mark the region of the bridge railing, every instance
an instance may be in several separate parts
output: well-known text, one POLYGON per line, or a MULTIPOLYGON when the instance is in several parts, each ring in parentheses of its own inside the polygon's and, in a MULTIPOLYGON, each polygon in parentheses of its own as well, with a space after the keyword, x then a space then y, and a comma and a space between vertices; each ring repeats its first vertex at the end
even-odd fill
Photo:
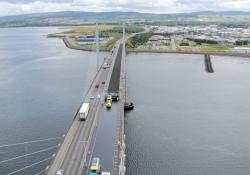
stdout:
MULTIPOLYGON (((40 164, 47 162, 52 159, 54 150, 58 148, 58 142, 64 137, 62 136, 58 137, 43 139, 28 141, 16 143, 0 145, 0 148, 1 152, 6 152, 9 154, 11 153, 12 157, 11 157, 7 155, 4 160, 3 156, 1 156, 0 162, 0 166, 5 168, 1 169, 0 174, 3 175, 3 174, 7 175, 20 174, 22 171, 24 175, 32 167, 37 167, 35 166, 43 167, 40 164), (12 168, 6 168, 10 165, 19 165, 12 168), (42 160, 35 160, 38 159, 36 155, 40 155, 42 160), (23 149, 24 153, 24 154, 19 155, 22 151, 23 149), (32 149, 33 150, 29 152, 28 148, 32 149), (39 148, 41 149, 37 149, 37 147, 39 148), (12 172, 7 172, 10 171, 12 172)), ((36 175, 42 174, 42 173, 46 171, 45 168, 46 165, 44 165, 44 170, 43 168, 42 172, 40 168, 40 172, 36 173, 36 175)), ((36 170, 35 170, 31 170, 34 175, 36 170)))
POLYGON ((120 151, 119 155, 120 153, 120 158, 119 171, 119 175, 125 175, 126 171, 125 161, 126 157, 125 150, 126 146, 125 141, 125 135, 124 133, 122 140, 122 142, 120 144, 120 151))
POLYGON ((122 54, 122 60, 121 64, 122 64, 121 68, 121 72, 120 77, 121 75, 120 82, 120 89, 123 95, 121 99, 122 103, 122 105, 120 111, 120 127, 119 146, 119 154, 119 170, 118 175, 125 175, 126 171, 125 161, 126 157, 125 150, 126 147, 125 140, 126 137, 124 133, 124 103, 125 103, 127 99, 126 94, 126 70, 125 53, 126 55, 125 49, 125 45, 123 45, 122 54))

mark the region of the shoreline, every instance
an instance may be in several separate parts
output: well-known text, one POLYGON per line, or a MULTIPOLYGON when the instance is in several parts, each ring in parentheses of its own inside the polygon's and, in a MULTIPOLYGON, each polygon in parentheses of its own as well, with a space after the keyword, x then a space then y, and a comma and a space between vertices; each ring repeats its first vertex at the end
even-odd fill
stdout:
POLYGON ((206 52, 192 51, 180 51, 164 50, 158 50, 160 51, 154 50, 153 51, 147 50, 129 50, 128 48, 128 52, 131 53, 167 53, 184 54, 196 54, 203 55, 205 54, 219 56, 228 56, 245 57, 250 57, 250 53, 248 54, 235 53, 219 52, 208 52, 204 53, 206 52))
MULTIPOLYGON (((218 56, 225 56, 246 57, 250 57, 250 52, 249 54, 241 53, 236 53, 218 52, 206 52, 208 53, 197 51, 184 51, 166 50, 137 50, 127 49, 127 52, 130 53, 168 53, 185 54, 197 54, 202 55, 206 54, 218 56)), ((71 49, 77 50, 88 51, 95 51, 95 48, 85 48, 72 45, 72 43, 66 38, 68 37, 60 37, 58 38, 62 38, 63 42, 64 42, 65 46, 71 49)), ((100 48, 100 51, 103 52, 108 52, 112 50, 108 49, 100 48)))
MULTIPOLYGON (((95 48, 85 48, 78 46, 80 47, 72 45, 72 43, 66 38, 68 37, 62 37, 63 43, 64 41, 65 46, 71 49, 77 50, 88 51, 95 51, 95 48)), ((101 53, 102 52, 107 52, 111 50, 109 49, 108 49, 100 48, 101 53)))

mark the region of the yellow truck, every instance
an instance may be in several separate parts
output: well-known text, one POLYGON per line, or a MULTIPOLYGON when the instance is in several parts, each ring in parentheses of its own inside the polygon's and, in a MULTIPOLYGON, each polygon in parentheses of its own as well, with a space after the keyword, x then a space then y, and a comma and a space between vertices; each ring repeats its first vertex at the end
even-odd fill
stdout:
POLYGON ((100 158, 96 157, 94 159, 93 157, 92 163, 90 168, 91 172, 91 175, 97 173, 95 174, 100 174, 101 172, 100 158))
POLYGON ((106 98, 106 108, 111 108, 112 106, 112 96, 108 95, 106 98))

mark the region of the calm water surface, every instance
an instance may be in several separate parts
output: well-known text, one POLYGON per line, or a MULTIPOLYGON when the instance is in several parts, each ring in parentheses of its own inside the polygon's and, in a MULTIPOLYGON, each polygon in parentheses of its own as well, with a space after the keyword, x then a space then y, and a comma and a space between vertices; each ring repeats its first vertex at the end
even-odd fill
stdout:
POLYGON ((154 54, 130 54, 127 61, 128 83, 128 91, 136 106, 134 111, 130 112, 126 115, 127 155, 127 175, 143 174, 146 175, 160 174, 173 175, 245 175, 250 173, 250 105, 250 59, 244 58, 212 57, 215 73, 209 74, 205 72, 203 57, 198 55, 154 54))
MULTIPOLYGON (((219 57, 212 57, 215 73, 209 74, 205 72, 202 56, 196 55, 154 54, 129 54, 127 61, 128 83, 129 95, 136 105, 135 110, 126 114, 125 124, 127 148, 127 175, 152 175, 156 174, 177 175, 249 175, 250 149, 250 59, 219 57)), ((59 39, 49 39, 45 37, 48 33, 60 31, 63 29, 51 28, 19 28, 15 29, 0 29, 0 136, 0 145, 5 144, 60 136, 64 134, 69 126, 78 106, 88 87, 95 73, 96 61, 94 53, 77 51, 67 49, 59 39)), ((0 161, 16 156, 55 146, 59 140, 47 142, 25 146, 21 145, 8 148, 0 148, 0 161)), ((46 159, 56 150, 52 149, 41 154, 4 163, 0 163, 0 174, 4 175, 30 164, 46 159)), ((16 174, 24 175, 35 174, 43 170, 48 165, 49 160, 16 174)))
MULTIPOLYGON (((62 41, 58 39, 45 37, 48 33, 60 31, 64 29, 50 28, 28 28, 0 29, 0 120, 0 145, 9 143, 13 143, 57 137, 65 134, 84 95, 95 74, 96 62, 96 57, 95 53, 71 50, 65 47, 62 41)), ((52 147, 60 140, 55 141, 45 142, 34 144, 29 144, 26 149, 23 145, 5 148, 0 148, 0 161, 12 157, 29 153, 51 147, 51 149, 40 154, 36 154, 25 158, 22 158, 4 163, 0 163, 0 174, 4 175, 25 166, 48 158, 56 149, 52 147)), ((28 175, 42 171, 49 162, 49 160, 16 174, 28 175)))

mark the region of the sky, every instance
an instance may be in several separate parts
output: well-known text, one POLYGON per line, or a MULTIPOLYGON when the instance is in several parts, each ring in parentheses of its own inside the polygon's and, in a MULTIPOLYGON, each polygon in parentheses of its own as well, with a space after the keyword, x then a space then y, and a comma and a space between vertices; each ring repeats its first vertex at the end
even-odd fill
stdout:
POLYGON ((48 12, 69 11, 78 11, 95 12, 118 11, 131 11, 151 13, 180 13, 184 12, 207 11, 250 11, 250 0, 0 0, 0 16, 4 16, 21 14, 34 13, 48 12))

